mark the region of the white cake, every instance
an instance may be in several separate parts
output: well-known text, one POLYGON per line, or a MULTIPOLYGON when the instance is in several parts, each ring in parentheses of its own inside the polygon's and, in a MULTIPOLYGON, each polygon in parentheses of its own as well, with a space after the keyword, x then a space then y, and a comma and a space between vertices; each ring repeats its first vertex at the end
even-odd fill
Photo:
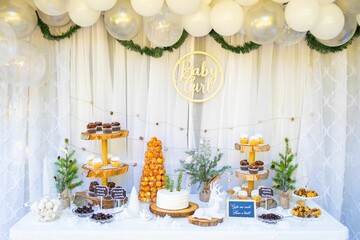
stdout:
POLYGON ((178 210, 187 208, 189 204, 189 192, 186 190, 182 189, 179 191, 173 190, 175 191, 171 192, 168 190, 164 189, 157 191, 157 197, 156 206, 163 209, 170 210, 178 210))

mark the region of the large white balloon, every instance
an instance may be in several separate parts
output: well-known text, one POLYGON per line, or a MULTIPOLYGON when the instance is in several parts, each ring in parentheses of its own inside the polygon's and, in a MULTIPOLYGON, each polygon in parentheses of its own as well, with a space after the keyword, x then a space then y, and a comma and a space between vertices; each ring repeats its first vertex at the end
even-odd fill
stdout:
POLYGON ((348 14, 355 15, 360 14, 360 1, 358 0, 336 0, 335 4, 336 3, 339 6, 342 11, 348 14))
POLYGON ((0 19, 6 21, 11 27, 14 31, 18 39, 24 38, 28 36, 36 29, 37 25, 37 17, 35 12, 32 8, 27 2, 20 0, 2 0, 0 4, 0 19))
POLYGON ((191 14, 198 10, 202 2, 202 0, 166 0, 166 2, 170 10, 179 15, 186 15, 191 14))
POLYGON ((319 0, 317 1, 321 4, 329 4, 335 1, 336 0, 319 0))
POLYGON ((353 15, 345 14, 345 23, 343 28, 341 32, 335 38, 328 40, 322 40, 318 39, 318 41, 327 46, 335 47, 338 46, 342 45, 349 41, 354 35, 356 31, 357 27, 357 21, 355 16, 353 15))
POLYGON ((68 14, 69 13, 62 14, 64 15, 55 16, 51 16, 44 13, 40 10, 37 10, 37 12, 41 20, 45 23, 50 26, 58 27, 63 26, 69 23, 71 20, 68 14))
POLYGON ((117 0, 87 0, 89 7, 95 10, 101 11, 105 11, 110 9, 116 4, 117 0))
POLYGON ((215 31, 221 35, 226 36, 230 36, 236 34, 241 28, 243 24, 244 20, 244 11, 240 5, 233 1, 221 1, 216 4, 212 9, 210 15, 210 22, 212 27, 215 31))
POLYGON ((114 7, 109 10, 105 12, 104 16, 105 26, 109 33, 115 38, 121 40, 130 40, 134 38, 139 32, 142 25, 142 17, 135 12, 131 5, 129 0, 121 0, 116 3, 114 7))
POLYGON ((321 5, 320 13, 318 21, 314 28, 313 28, 309 31, 317 38, 323 40, 328 40, 336 37, 342 30, 343 29, 345 20, 344 15, 340 8, 334 4, 328 4, 326 5, 321 5))
POLYGON ((207 5, 203 4, 195 13, 183 17, 183 25, 185 30, 191 35, 197 37, 201 37, 206 35, 210 32, 212 28, 210 22, 210 17, 211 7, 207 5))
POLYGON ((72 0, 70 3, 69 10, 68 14, 73 22, 78 25, 82 27, 87 27, 91 26, 96 23, 100 16, 101 12, 97 10, 95 10, 89 7, 85 0, 72 0))
POLYGON ((270 0, 264 0, 266 1, 261 1, 253 6, 251 6, 246 15, 244 25, 244 29, 247 37, 252 41, 258 44, 269 44, 275 41, 280 35, 285 23, 284 13, 281 5, 270 0))
POLYGON ((291 0, 273 0, 274 2, 281 3, 286 3, 290 1, 291 0))
POLYGON ((46 61, 44 55, 40 52, 38 48, 30 43, 23 41, 18 41, 17 53, 16 57, 6 64, 0 65, 0 78, 6 82, 12 85, 25 87, 34 85, 38 84, 43 77, 46 71, 46 61))
POLYGON ((161 47, 165 47, 170 46, 176 43, 180 39, 183 32, 183 27, 182 22, 180 16, 174 13, 168 8, 165 3, 160 12, 154 16, 150 17, 144 17, 144 31, 147 38, 155 45, 161 47))
POLYGON ((11 60, 11 59, 15 57, 17 46, 17 41, 15 32, 12 29, 9 24, 8 24, 4 21, 0 20, 0 64, 4 64, 11 60))
POLYGON ((359 13, 356 17, 358 24, 359 26, 360 24, 360 15, 359 13))
POLYGON ((286 22, 290 27, 296 31, 301 32, 308 31, 314 27, 317 22, 320 11, 320 5, 318 1, 312 0, 291 0, 287 5, 285 9, 285 16, 286 22))
POLYGON ((36 7, 46 14, 52 16, 56 16, 65 14, 68 11, 69 7, 70 0, 34 0, 36 7))
POLYGON ((164 4, 164 0, 131 0, 131 4, 135 11, 136 12, 141 15, 147 17, 153 16, 157 14, 162 8, 164 4))
POLYGON ((285 23, 285 25, 280 35, 276 40, 275 42, 280 45, 283 45, 288 46, 296 44, 302 40, 305 37, 306 33, 307 32, 298 32, 292 29, 285 23))
POLYGON ((243 6, 250 6, 255 4, 260 0, 235 0, 236 2, 243 6))

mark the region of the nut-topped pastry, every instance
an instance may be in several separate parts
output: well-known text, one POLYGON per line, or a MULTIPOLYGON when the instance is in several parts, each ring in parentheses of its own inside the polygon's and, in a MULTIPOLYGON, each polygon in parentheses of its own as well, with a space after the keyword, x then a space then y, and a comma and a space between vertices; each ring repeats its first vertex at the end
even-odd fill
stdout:
POLYGON ((254 164, 258 165, 259 171, 265 170, 264 169, 264 162, 260 160, 258 160, 254 162, 256 163, 254 164))
POLYGON ((255 164, 250 164, 249 166, 248 164, 248 169, 250 174, 257 174, 259 169, 257 165, 255 164))
POLYGON ((103 133, 106 134, 112 133, 112 128, 111 124, 107 123, 105 123, 102 125, 103 131, 103 133))
POLYGON ((112 127, 112 131, 114 132, 122 130, 121 129, 121 124, 118 122, 113 122, 111 123, 112 127))
POLYGON ((248 170, 248 168, 249 162, 245 159, 243 160, 241 160, 240 163, 240 169, 244 171, 248 170))
POLYGON ((102 122, 98 121, 94 123, 96 126, 96 131, 102 131, 102 122))
POLYGON ((97 133, 96 132, 96 125, 93 123, 91 122, 87 124, 87 132, 91 134, 97 133))

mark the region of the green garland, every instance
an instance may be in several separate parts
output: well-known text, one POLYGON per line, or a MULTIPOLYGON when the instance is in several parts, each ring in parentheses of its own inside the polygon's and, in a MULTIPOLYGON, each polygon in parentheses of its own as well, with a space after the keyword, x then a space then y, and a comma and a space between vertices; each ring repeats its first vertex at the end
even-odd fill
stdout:
POLYGON ((345 49, 352 44, 352 41, 356 38, 360 36, 360 26, 358 26, 356 30, 354 35, 349 41, 342 45, 334 47, 327 46, 318 41, 310 32, 307 33, 305 39, 309 48, 319 52, 323 54, 340 52, 341 51, 345 49))
POLYGON ((222 48, 238 54, 242 53, 242 54, 251 52, 252 51, 258 49, 261 45, 255 43, 251 41, 249 42, 244 43, 244 45, 242 46, 235 46, 231 45, 225 41, 224 37, 220 35, 213 30, 208 34, 216 41, 216 42, 220 44, 222 48))
POLYGON ((65 32, 60 35, 53 35, 50 31, 49 26, 41 20, 37 12, 36 12, 38 20, 38 25, 42 33, 44 38, 51 41, 57 41, 62 40, 66 38, 70 38, 75 32, 81 28, 81 27, 77 25, 73 25, 65 32))
POLYGON ((176 49, 180 48, 182 46, 189 34, 184 30, 179 40, 174 44, 170 46, 161 48, 162 47, 158 47, 152 48, 146 46, 142 48, 141 46, 135 43, 131 40, 127 41, 123 40, 117 40, 122 46, 129 50, 137 52, 141 54, 145 54, 152 57, 156 58, 160 58, 163 54, 165 52, 173 52, 175 48, 176 49))

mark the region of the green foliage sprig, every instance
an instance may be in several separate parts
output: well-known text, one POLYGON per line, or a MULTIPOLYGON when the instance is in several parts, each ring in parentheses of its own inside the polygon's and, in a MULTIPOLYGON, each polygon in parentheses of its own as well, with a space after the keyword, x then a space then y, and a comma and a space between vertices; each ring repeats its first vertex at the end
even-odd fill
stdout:
POLYGON ((49 26, 42 21, 39 16, 37 12, 36 11, 38 20, 38 25, 42 33, 44 38, 51 41, 57 41, 62 40, 66 38, 70 38, 75 32, 81 28, 81 27, 77 25, 73 25, 65 32, 60 35, 53 35, 50 31, 49 26))
POLYGON ((62 157, 58 156, 56 163, 55 161, 55 165, 57 168, 57 173, 54 177, 56 183, 56 187, 58 192, 61 193, 66 189, 71 191, 72 190, 77 187, 83 184, 83 180, 77 181, 78 177, 77 172, 78 172, 78 168, 76 158, 72 159, 73 155, 75 154, 75 150, 71 151, 70 155, 69 153, 68 155, 68 143, 69 143, 68 139, 65 139, 65 146, 63 150, 65 153, 65 157, 62 157))
POLYGON ((200 142, 199 151, 192 150, 185 153, 189 156, 184 160, 180 160, 181 168, 186 174, 190 175, 190 179, 192 184, 201 183, 205 183, 211 180, 214 176, 223 174, 223 173, 231 168, 230 166, 224 166, 217 170, 217 166, 221 159, 223 154, 219 152, 211 159, 211 148, 209 140, 203 139, 200 142))
POLYGON ((156 58, 160 58, 163 54, 165 52, 172 52, 176 49, 180 48, 182 46, 189 34, 184 30, 179 40, 174 44, 170 46, 166 47, 159 47, 151 48, 146 46, 142 47, 138 44, 134 43, 133 40, 126 41, 122 40, 117 40, 122 46, 129 50, 137 52, 141 54, 145 54, 152 57, 156 58))
POLYGON ((295 157, 295 154, 293 154, 291 149, 289 145, 289 141, 288 138, 285 138, 286 147, 285 148, 285 154, 279 153, 280 160, 279 162, 275 161, 272 161, 271 168, 271 169, 275 171, 275 175, 273 178, 274 184, 273 182, 273 187, 276 189, 286 192, 290 190, 294 190, 295 188, 295 184, 296 180, 294 175, 296 170, 298 166, 298 164, 294 164, 292 163, 295 157))
POLYGON ((183 174, 182 175, 182 170, 180 170, 177 180, 177 185, 176 189, 177 191, 181 191, 182 176, 183 174))
POLYGON ((241 54, 239 53, 245 54, 243 53, 248 53, 261 47, 262 46, 251 41, 249 42, 245 42, 242 46, 238 45, 239 46, 234 46, 226 42, 223 36, 220 35, 213 30, 208 34, 219 44, 220 44, 223 49, 228 50, 234 53, 241 54))

